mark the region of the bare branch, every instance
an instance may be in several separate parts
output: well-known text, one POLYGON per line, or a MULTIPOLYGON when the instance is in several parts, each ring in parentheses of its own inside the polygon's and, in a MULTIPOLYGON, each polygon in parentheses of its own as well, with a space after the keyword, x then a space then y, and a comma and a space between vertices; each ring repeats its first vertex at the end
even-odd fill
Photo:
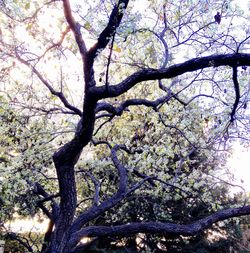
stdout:
POLYGON ((115 32, 112 38, 111 44, 110 51, 108 58, 107 66, 106 70, 106 74, 105 83, 107 91, 108 91, 109 83, 109 69, 111 61, 112 53, 113 52, 113 48, 115 37, 115 32))
POLYGON ((70 30, 70 27, 68 27, 64 30, 66 31, 63 31, 60 39, 58 42, 54 43, 45 50, 43 54, 39 56, 39 60, 40 59, 45 56, 47 52, 56 47, 60 47, 62 44, 65 38, 65 37, 70 30))
POLYGON ((250 36, 248 36, 243 40, 241 41, 237 47, 237 51, 236 52, 238 53, 241 46, 244 45, 245 42, 250 39, 250 36))
POLYGON ((22 238, 22 237, 14 233, 8 233, 4 236, 8 239, 18 241, 16 242, 20 243, 20 245, 24 246, 28 251, 29 252, 34 252, 27 239, 26 238, 22 238))
POLYGON ((111 113, 110 117, 101 124, 100 125, 93 134, 94 137, 97 133, 98 133, 101 128, 109 122, 112 121, 112 120, 114 117, 111 113))
POLYGON ((161 114, 159 113, 158 115, 160 120, 162 123, 166 128, 175 129, 188 143, 192 146, 194 150, 196 149, 195 144, 190 141, 183 132, 184 131, 181 131, 178 127, 171 125, 169 125, 165 124, 164 120, 161 114))
POLYGON ((205 97, 213 99, 218 101, 227 106, 228 106, 228 104, 220 99, 211 95, 205 94, 200 94, 196 95, 189 99, 189 102, 188 100, 187 105, 189 104, 194 100, 201 97, 205 97))
POLYGON ((77 115, 82 116, 82 112, 77 108, 69 103, 68 101, 62 92, 57 92, 50 84, 42 75, 37 69, 28 62, 20 57, 20 56, 16 51, 16 56, 19 61, 30 68, 36 75, 44 85, 48 88, 51 93, 52 94, 58 97, 64 105, 64 106, 77 114, 77 115))
POLYGON ((141 187, 144 183, 148 181, 149 182, 154 178, 150 176, 146 176, 146 177, 142 179, 142 180, 135 184, 127 191, 126 195, 129 195, 134 192, 141 187))
POLYGON ((138 169, 134 168, 133 171, 133 172, 136 176, 141 178, 145 180, 146 179, 149 183, 151 186, 156 187, 156 185, 153 180, 154 179, 148 176, 143 173, 139 172, 138 169))
MULTIPOLYGON (((73 233, 79 230, 83 225, 97 217, 102 213, 108 210, 116 205, 122 200, 126 197, 127 181, 128 181, 127 172, 126 168, 125 168, 119 160, 117 156, 117 150, 121 148, 119 145, 115 145, 111 150, 111 158, 115 166, 118 171, 119 177, 119 184, 117 192, 110 198, 109 198, 101 203, 101 204, 97 206, 93 206, 84 213, 79 216, 74 222, 71 227, 71 231, 69 232, 73 233)), ((103 143, 106 144, 108 143, 103 143)))
POLYGON ((6 8, 5 4, 1 4, 1 2, 5 2, 4 1, 0 1, 1 6, 1 12, 3 13, 12 20, 22 23, 28 20, 32 20, 37 17, 38 13, 44 8, 52 3, 57 2, 55 1, 60 1, 58 0, 50 0, 52 1, 45 2, 41 7, 37 8, 31 16, 26 17, 22 19, 20 19, 16 18, 16 15, 11 15, 11 13, 10 9, 6 8))

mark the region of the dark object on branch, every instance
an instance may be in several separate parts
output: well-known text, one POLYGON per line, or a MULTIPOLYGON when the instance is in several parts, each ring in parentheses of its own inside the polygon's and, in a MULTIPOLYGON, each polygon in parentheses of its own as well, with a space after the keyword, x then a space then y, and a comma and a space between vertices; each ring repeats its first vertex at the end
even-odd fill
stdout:
POLYGON ((214 17, 216 23, 217 22, 219 25, 221 22, 221 15, 218 11, 217 13, 214 17))

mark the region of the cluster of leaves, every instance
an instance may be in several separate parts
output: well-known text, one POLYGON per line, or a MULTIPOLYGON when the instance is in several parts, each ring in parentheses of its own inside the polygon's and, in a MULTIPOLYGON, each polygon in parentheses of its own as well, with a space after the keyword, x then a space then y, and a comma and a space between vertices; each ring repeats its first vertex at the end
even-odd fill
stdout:
POLYGON ((35 186, 37 182, 43 185, 46 181, 46 188, 49 189, 53 186, 47 182, 46 175, 48 176, 51 169, 51 153, 53 152, 53 148, 50 143, 53 138, 50 132, 46 128, 46 122, 40 119, 31 118, 27 115, 23 115, 9 105, 5 99, 1 98, 0 113, 1 124, 0 129, 1 142, 0 161, 1 187, 0 185, 1 201, 1 223, 11 219, 15 213, 24 216, 34 216, 38 211, 37 206, 38 196, 34 194, 35 186))
MULTIPOLYGON (((3 67, 0 72, 0 81, 11 84, 3 89, 13 107, 2 101, 0 108, 0 118, 3 123, 0 127, 0 164, 1 220, 11 219, 15 211, 22 215, 31 216, 39 212, 37 207, 41 208, 55 224, 55 238, 69 229, 74 218, 114 197, 121 178, 113 161, 110 157, 110 150, 119 144, 118 160, 125 166, 128 177, 127 189, 130 189, 116 207, 89 221, 88 225, 106 225, 111 226, 149 221, 168 222, 175 224, 189 224, 223 208, 234 206, 235 202, 229 195, 225 176, 221 182, 218 177, 225 165, 230 146, 228 140, 240 136, 248 136, 246 110, 249 99, 248 69, 242 68, 238 79, 243 92, 237 103, 235 97, 236 89, 232 82, 232 66, 223 66, 218 72, 214 61, 209 62, 209 70, 202 69, 182 74, 170 81, 155 78, 137 83, 136 87, 126 89, 120 96, 114 97, 115 84, 127 83, 127 77, 137 71, 162 71, 169 66, 177 64, 187 59, 216 54, 223 54, 245 52, 250 32, 243 28, 247 21, 243 18, 241 24, 243 33, 238 33, 237 20, 244 14, 230 1, 190 1, 144 0, 144 10, 138 11, 137 1, 131 1, 125 12, 124 3, 119 5, 115 26, 119 15, 124 15, 121 24, 104 39, 100 36, 108 30, 113 30, 113 26, 106 28, 117 5, 112 1, 94 1, 84 4, 72 4, 72 13, 68 1, 63 1, 64 17, 60 1, 1 1, 0 28, 0 56, 3 67), (105 88, 105 92, 96 92, 96 96, 103 97, 103 101, 90 101, 87 95, 91 93, 90 87, 105 88), (58 188, 54 181, 56 171, 60 187, 60 213, 56 213, 52 207, 56 202, 58 188), (223 18, 220 24, 214 21, 214 14, 219 10, 223 18), (86 54, 87 46, 97 39, 97 43, 86 54), (68 142, 54 154, 55 170, 52 164, 53 151, 68 142), (85 83, 85 96, 83 100, 82 95, 83 79, 85 83), (76 129, 76 117, 82 117, 76 129), (83 62, 85 77, 81 76, 83 62), (75 134, 70 142, 72 128, 75 134), (101 48, 102 39, 107 45, 101 48), (84 105, 83 111, 79 109, 83 101, 84 105), (38 82, 43 84, 43 88, 37 86, 38 82), (94 65, 88 70, 92 60, 94 65), (73 180, 76 173, 76 186, 73 180), (80 162, 74 166, 80 156, 80 162), (81 56, 76 55, 80 49, 81 56)), ((143 235, 140 239, 143 250, 190 251, 190 247, 200 250, 207 247, 210 252, 214 246, 207 243, 208 231, 193 237, 143 235)), ((118 243, 138 248, 137 236, 118 243)), ((116 244, 116 239, 109 238, 106 247, 116 244)), ((229 233, 231 229, 226 225, 222 228, 229 233)), ((103 247, 102 237, 98 243, 103 247)), ((224 247, 229 248, 231 242, 224 247)))

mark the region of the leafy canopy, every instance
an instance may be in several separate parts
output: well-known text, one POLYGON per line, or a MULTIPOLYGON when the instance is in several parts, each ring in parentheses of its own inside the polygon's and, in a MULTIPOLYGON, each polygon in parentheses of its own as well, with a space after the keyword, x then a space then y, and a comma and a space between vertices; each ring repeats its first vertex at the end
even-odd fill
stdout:
POLYGON ((30 252, 35 252, 31 244, 18 235, 14 235, 4 228, 4 222, 11 219, 15 211, 25 216, 44 215, 51 221, 39 251, 44 252, 78 252, 85 249, 90 243, 80 243, 82 237, 89 237, 91 245, 108 237, 112 246, 118 238, 132 238, 137 248, 136 238, 141 234, 153 235, 151 245, 144 243, 144 249, 169 249, 169 244, 158 247, 166 238, 162 234, 172 235, 176 243, 184 236, 204 236, 203 231, 219 221, 250 214, 250 206, 229 196, 228 187, 234 185, 225 165, 231 150, 231 142, 238 138, 244 146, 249 140, 249 76, 250 56, 248 51, 249 43, 248 14, 233 1, 225 0, 191 0, 179 1, 165 0, 137 1, 132 0, 79 2, 66 0, 60 1, 21 1, 8 0, 0 2, 0 57, 1 65, 0 76, 1 86, 0 115, 2 122, 0 133, 1 224, 6 237, 17 240, 30 252))

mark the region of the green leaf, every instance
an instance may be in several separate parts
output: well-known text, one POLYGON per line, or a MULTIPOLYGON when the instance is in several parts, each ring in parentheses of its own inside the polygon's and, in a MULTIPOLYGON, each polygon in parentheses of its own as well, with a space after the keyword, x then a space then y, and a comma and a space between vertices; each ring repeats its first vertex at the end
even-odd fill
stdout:
POLYGON ((25 7, 25 11, 26 10, 30 9, 30 3, 28 3, 30 2, 26 3, 24 9, 25 7))

